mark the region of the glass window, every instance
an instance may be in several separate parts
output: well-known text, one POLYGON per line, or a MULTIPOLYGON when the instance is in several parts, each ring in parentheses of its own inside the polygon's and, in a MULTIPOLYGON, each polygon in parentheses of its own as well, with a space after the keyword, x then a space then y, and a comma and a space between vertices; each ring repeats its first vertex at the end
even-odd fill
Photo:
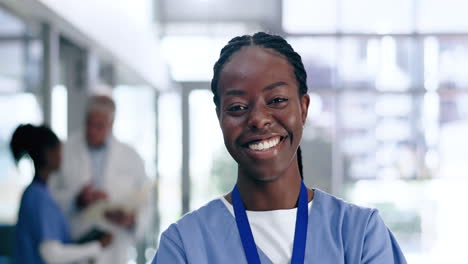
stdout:
POLYGON ((439 121, 440 127, 439 142, 440 146, 439 147, 441 159, 441 164, 440 177, 458 178, 466 178, 466 171, 468 171, 468 164, 465 159, 468 150, 467 145, 466 135, 468 135, 468 95, 460 92, 442 92, 440 95, 440 117, 439 121))
POLYGON ((375 132, 376 117, 374 111, 375 94, 368 92, 346 92, 339 95, 339 103, 338 107, 339 123, 341 137, 337 137, 341 142, 341 146, 343 154, 343 164, 346 177, 351 179, 370 178, 375 178, 375 163, 373 155, 376 147, 375 132))
POLYGON ((302 140, 300 145, 302 153, 304 180, 307 185, 316 187, 326 191, 331 192, 331 185, 330 178, 333 173, 333 148, 335 129, 335 96, 331 93, 318 93, 314 92, 309 94, 310 98, 310 103, 308 113, 307 121, 305 125, 302 140))
POLYGON ((344 38, 339 43, 340 47, 339 52, 339 77, 345 87, 357 87, 361 88, 365 87, 369 88, 373 88, 377 72, 380 65, 380 43, 379 39, 364 39, 344 38))
POLYGON ((458 37, 454 38, 442 37, 429 37, 424 40, 424 56, 425 76, 426 80, 425 85, 426 89, 430 90, 434 90, 438 88, 447 89, 452 89, 456 88, 463 89, 468 89, 468 37, 458 37))
POLYGON ((170 67, 172 77, 177 81, 211 81, 213 73, 212 70, 214 64, 219 57, 219 53, 223 46, 227 43, 230 38, 226 38, 202 36, 169 36, 163 38, 161 42, 162 53, 165 57, 170 67))
POLYGON ((145 164, 145 168, 148 174, 147 176, 151 178, 155 178, 156 140, 155 107, 155 98, 154 100, 155 91, 151 87, 141 86, 131 86, 119 85, 114 89, 113 94, 116 104, 116 115, 113 131, 116 137, 134 147, 144 160, 145 164))
POLYGON ((15 16, 0 7, 0 34, 11 35, 19 36, 24 33, 25 28, 25 24, 19 19, 15 16))
POLYGON ((336 32, 337 26, 337 14, 338 0, 282 0, 282 25, 284 30, 289 33, 325 33, 336 32))
POLYGON ((374 109, 375 94, 371 92, 346 92, 341 94, 340 95, 339 108, 340 119, 342 123, 341 126, 344 130, 352 131, 353 130, 367 130, 366 128, 372 127, 376 123, 374 109))
POLYGON ((194 90, 189 94, 190 118, 190 139, 191 145, 190 150, 190 162, 191 192, 190 207, 192 210, 200 207, 209 201, 231 191, 237 178, 237 165, 226 150, 224 143, 222 134, 216 114, 215 110, 215 106, 212 99, 213 97, 211 90, 194 90))
POLYGON ((160 230, 165 230, 172 223, 181 217, 182 210, 181 205, 182 205, 181 178, 182 152, 181 141, 182 137, 181 106, 181 96, 176 92, 168 92, 160 94, 158 102, 158 114, 159 118, 158 127, 159 133, 158 152, 158 173, 159 177, 158 184, 158 196, 159 200, 158 202, 160 213, 160 230))
POLYGON ((0 74, 0 93, 5 93, 3 94, 9 93, 13 93, 22 91, 24 88, 22 80, 17 78, 12 78, 9 76, 0 74))
POLYGON ((288 40, 295 50, 297 52, 301 55, 307 75, 307 82, 309 89, 329 89, 336 86, 335 82, 336 70, 336 56, 337 48, 336 39, 332 38, 299 38, 288 38, 288 40))
POLYGON ((394 38, 389 36, 379 38, 345 38, 340 41, 339 59, 339 75, 343 88, 359 88, 376 89, 384 91, 401 91, 410 89, 412 82, 410 73, 413 69, 413 64, 409 59, 412 54, 412 43, 411 39, 394 38))
POLYGON ((422 103, 422 97, 404 94, 351 92, 340 94, 340 105, 342 136, 341 141, 346 174, 352 179, 369 178, 416 178, 418 170, 417 165, 421 155, 419 151, 425 148, 425 142, 417 139, 419 128, 416 124, 421 123, 421 117, 414 112, 422 103))
POLYGON ((410 115, 411 113, 412 104, 411 97, 405 94, 381 94, 377 99, 375 107, 375 112, 378 116, 383 117, 404 117, 410 115))
MULTIPOLYGON (((28 91, 39 91, 41 86, 42 77, 42 70, 43 48, 42 41, 38 39, 27 42, 27 50, 25 56, 25 63, 26 61, 24 79, 25 77, 26 82, 25 86, 28 91)), ((35 32, 36 36, 39 35, 35 32)))
POLYGON ((10 42, 0 42, 0 61, 3 61, 0 65, 0 84, 4 84, 0 88, 0 92, 4 93, 8 93, 19 92, 25 89, 23 81, 23 77, 25 73, 24 68, 23 43, 19 41, 12 41, 10 42))
POLYGON ((466 11, 468 8, 468 2, 464 0, 419 0, 417 7, 417 15, 418 31, 425 32, 466 32, 468 28, 468 21, 466 18, 466 11))
POLYGON ((340 7, 340 12, 341 16, 340 21, 340 29, 344 32, 352 32, 375 33, 383 34, 388 33, 408 33, 413 31, 413 22, 412 11, 413 1, 403 0, 381 0, 377 1, 373 0, 342 0, 340 7))

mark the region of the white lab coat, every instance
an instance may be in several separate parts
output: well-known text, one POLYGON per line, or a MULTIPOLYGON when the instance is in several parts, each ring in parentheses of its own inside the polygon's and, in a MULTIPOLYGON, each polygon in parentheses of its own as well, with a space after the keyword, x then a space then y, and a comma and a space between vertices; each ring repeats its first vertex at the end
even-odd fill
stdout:
MULTIPOLYGON (((80 190, 92 180, 90 155, 86 145, 84 133, 79 133, 71 136, 63 147, 63 160, 61 170, 57 175, 52 176, 49 182, 50 189, 69 219, 72 233, 75 238, 89 231, 91 227, 96 226, 109 231, 113 234, 113 243, 104 251, 95 264, 106 264, 110 263, 121 264, 128 263, 130 246, 135 246, 136 240, 143 235, 151 220, 151 192, 147 192, 143 201, 137 210, 137 224, 135 230, 131 231, 108 223, 99 222, 85 217, 84 213, 76 210, 75 200, 80 190)), ((107 158, 104 170, 102 190, 107 193, 109 201, 118 204, 134 199, 135 194, 142 190, 148 189, 150 182, 146 175, 143 161, 134 149, 111 136, 108 141, 107 158)))

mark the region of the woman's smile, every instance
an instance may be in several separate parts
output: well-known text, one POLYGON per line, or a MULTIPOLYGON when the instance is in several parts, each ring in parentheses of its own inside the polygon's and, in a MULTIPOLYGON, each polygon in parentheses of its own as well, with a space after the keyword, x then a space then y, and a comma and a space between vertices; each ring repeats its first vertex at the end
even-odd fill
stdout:
POLYGON ((247 147, 252 150, 259 151, 265 151, 278 145, 281 139, 281 137, 279 136, 274 136, 265 139, 255 140, 247 144, 247 147))
POLYGON ((253 140, 248 143, 243 145, 247 154, 254 159, 268 159, 272 158, 278 154, 286 138, 287 137, 281 136, 274 136, 270 137, 267 137, 263 139, 253 140))

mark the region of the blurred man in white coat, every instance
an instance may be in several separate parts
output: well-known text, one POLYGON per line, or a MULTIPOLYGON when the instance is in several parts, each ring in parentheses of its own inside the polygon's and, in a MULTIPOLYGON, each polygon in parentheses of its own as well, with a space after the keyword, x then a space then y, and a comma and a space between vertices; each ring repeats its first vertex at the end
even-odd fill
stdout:
POLYGON ((143 234, 150 221, 151 211, 150 195, 151 187, 145 172, 143 161, 133 148, 118 141, 112 134, 112 129, 115 113, 115 102, 108 96, 91 96, 87 106, 85 129, 71 136, 63 147, 64 161, 60 173, 50 181, 50 189, 69 217, 73 236, 78 237, 88 234, 94 229, 109 231, 114 235, 113 244, 105 250, 98 260, 98 264, 114 263, 119 264, 129 263, 129 250, 143 234))

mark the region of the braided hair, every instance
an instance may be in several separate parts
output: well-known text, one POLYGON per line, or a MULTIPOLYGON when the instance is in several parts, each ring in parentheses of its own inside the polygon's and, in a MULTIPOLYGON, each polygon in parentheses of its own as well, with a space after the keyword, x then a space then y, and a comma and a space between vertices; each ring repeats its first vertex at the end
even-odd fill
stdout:
MULTIPOLYGON (((213 100, 216 106, 219 107, 220 100, 218 92, 219 80, 221 72, 223 68, 233 55, 235 53, 239 51, 242 47, 251 46, 257 46, 273 50, 283 56, 293 68, 296 80, 299 88, 298 91, 300 96, 308 93, 307 81, 307 75, 301 57, 283 37, 262 32, 259 32, 252 35, 247 35, 235 37, 229 41, 227 45, 222 48, 219 59, 215 64, 213 68, 213 77, 211 83, 211 89, 213 93, 213 100)), ((301 177, 303 179, 302 159, 302 155, 300 147, 298 147, 297 156, 298 164, 301 177)))

